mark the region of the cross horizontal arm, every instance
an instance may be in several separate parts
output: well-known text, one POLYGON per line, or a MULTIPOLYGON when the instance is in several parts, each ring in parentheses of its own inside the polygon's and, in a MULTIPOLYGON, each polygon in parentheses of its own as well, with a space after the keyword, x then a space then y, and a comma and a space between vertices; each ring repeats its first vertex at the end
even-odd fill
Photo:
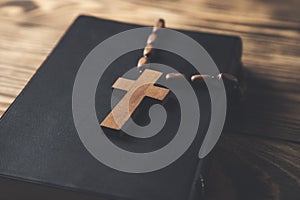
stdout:
POLYGON ((164 100, 164 99, 167 95, 169 93, 169 89, 159 87, 155 86, 151 86, 147 88, 146 95, 147 96, 151 98, 160 100, 160 101, 164 100))
POLYGON ((135 80, 126 79, 121 77, 119 78, 118 78, 114 84, 113 83, 112 88, 120 89, 122 90, 129 91, 132 87, 135 82, 135 80))

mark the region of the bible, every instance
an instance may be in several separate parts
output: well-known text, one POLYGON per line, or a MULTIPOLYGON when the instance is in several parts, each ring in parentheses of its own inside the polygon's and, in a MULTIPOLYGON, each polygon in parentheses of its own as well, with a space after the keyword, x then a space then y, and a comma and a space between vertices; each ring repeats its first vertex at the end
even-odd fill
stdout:
MULTIPOLYGON (((143 173, 135 173, 120 171, 98 161, 86 148, 77 132, 72 111, 72 98, 76 76, 80 67, 88 55, 99 43, 116 34, 144 26, 106 20, 88 16, 79 16, 70 27, 57 45, 0 120, 0 199, 33 198, 51 199, 56 198, 74 199, 137 200, 162 200, 166 199, 181 200, 192 200, 201 198, 204 189, 203 185, 205 181, 206 158, 200 160, 198 154, 204 137, 203 133, 207 130, 210 118, 210 99, 206 88, 196 81, 192 82, 189 78, 197 74, 190 62, 174 54, 163 50, 156 50, 151 62, 164 64, 173 67, 182 75, 187 78, 195 92, 201 108, 201 121, 194 140, 189 147, 179 158, 169 165, 163 168, 143 173)), ((130 78, 123 78, 117 81, 125 73, 134 67, 143 53, 143 49, 138 49, 122 55, 111 63, 105 71, 96 88, 95 99, 95 112, 97 117, 99 128, 103 129, 105 136, 116 146, 127 151, 142 154, 160 149, 171 142, 176 136, 176 131, 180 122, 180 114, 179 103, 174 94, 165 87, 157 84, 157 80, 165 78, 166 74, 155 73, 153 68, 133 71, 130 78), (118 126, 114 129, 110 128, 109 122, 102 126, 101 124, 111 111, 112 87, 121 89, 115 97, 115 104, 121 101, 133 85, 152 76, 151 85, 143 90, 140 95, 148 96, 135 104, 131 116, 134 122, 141 126, 146 126, 150 120, 148 113, 151 106, 158 104, 164 107, 167 115, 166 123, 158 134, 152 137, 142 138, 134 137, 125 133, 118 126), (161 92, 153 93, 158 88, 161 92)), ((239 37, 182 30, 177 30, 201 44, 211 57, 222 75, 230 74, 238 79, 242 79, 242 43, 239 37)), ((228 101, 233 103, 239 98, 240 93, 235 84, 224 81, 228 101)))

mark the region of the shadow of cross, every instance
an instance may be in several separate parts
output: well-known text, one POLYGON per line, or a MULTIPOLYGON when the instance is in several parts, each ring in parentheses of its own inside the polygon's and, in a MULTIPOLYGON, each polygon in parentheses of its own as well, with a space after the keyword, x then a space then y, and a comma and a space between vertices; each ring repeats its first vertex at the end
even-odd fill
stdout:
POLYGON ((111 129, 120 130, 138 106, 146 96, 155 99, 162 101, 166 97, 170 90, 165 88, 154 86, 154 83, 159 79, 162 74, 162 72, 146 69, 139 77, 137 80, 133 80, 127 79, 121 77, 117 79, 117 81, 113 84, 113 88, 119 89, 127 91, 127 92, 117 105, 113 109, 102 122, 100 125, 104 127, 111 128, 111 129))

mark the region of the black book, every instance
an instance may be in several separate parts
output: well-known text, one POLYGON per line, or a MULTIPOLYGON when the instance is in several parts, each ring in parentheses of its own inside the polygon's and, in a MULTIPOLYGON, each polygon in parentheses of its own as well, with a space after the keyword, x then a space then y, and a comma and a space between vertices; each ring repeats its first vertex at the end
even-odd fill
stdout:
MULTIPOLYGON (((206 130, 209 119, 209 97, 197 86, 193 86, 197 91, 202 106, 208 109, 201 109, 201 127, 196 138, 190 147, 180 158, 170 165, 164 168, 153 172, 137 174, 118 171, 107 166, 96 160, 87 150, 79 138, 74 124, 72 112, 72 94, 75 77, 80 66, 90 51, 97 45, 112 35, 141 26, 116 22, 85 16, 79 16, 74 22, 55 48, 0 120, 0 199, 35 198, 51 199, 56 198, 65 199, 150 200, 162 200, 169 199, 176 200, 199 199, 201 191, 201 179, 204 160, 199 160, 198 154, 203 138, 202 132, 206 130)), ((237 78, 241 76, 241 55, 242 43, 238 37, 180 30, 200 43, 212 57, 221 72, 234 74, 237 78)), ((148 152, 166 145, 174 136, 179 117, 178 109, 174 108, 178 102, 172 97, 164 103, 168 116, 167 123, 160 133, 153 138, 139 139, 107 129, 104 132, 111 141, 122 148, 135 152, 148 152)), ((96 111, 98 116, 99 124, 110 110, 110 104, 111 86, 117 78, 135 65, 142 54, 142 50, 137 50, 122 56, 111 64, 110 68, 105 73, 105 78, 100 80, 96 95, 96 111)), ((163 51, 158 51, 156 61, 173 67, 188 77, 194 72, 188 63, 182 59, 163 51)), ((149 120, 146 113, 149 107, 155 103, 161 103, 147 98, 139 107, 133 117, 138 124, 145 125, 149 120)))

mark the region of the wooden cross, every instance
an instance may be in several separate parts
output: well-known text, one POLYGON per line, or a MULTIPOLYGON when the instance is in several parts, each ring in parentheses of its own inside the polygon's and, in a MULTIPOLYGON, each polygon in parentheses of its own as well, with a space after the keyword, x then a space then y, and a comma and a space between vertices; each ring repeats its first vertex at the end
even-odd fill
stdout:
POLYGON ((103 121, 102 120, 101 126, 117 130, 120 130, 138 106, 146 96, 155 99, 162 101, 166 97, 170 90, 153 85, 159 79, 162 74, 161 72, 152 70, 146 69, 140 76, 137 80, 133 80, 122 78, 118 78, 116 82, 111 87, 119 89, 126 90, 127 92, 121 100, 113 109, 103 121))

